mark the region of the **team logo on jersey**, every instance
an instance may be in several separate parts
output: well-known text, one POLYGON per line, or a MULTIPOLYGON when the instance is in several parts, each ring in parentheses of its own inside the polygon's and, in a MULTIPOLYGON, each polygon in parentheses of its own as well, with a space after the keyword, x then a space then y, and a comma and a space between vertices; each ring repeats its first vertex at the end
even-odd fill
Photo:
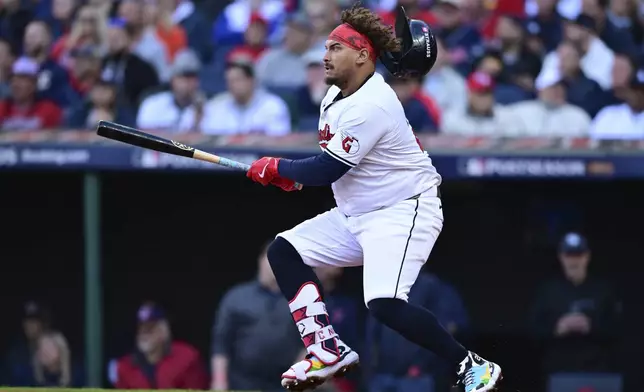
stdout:
POLYGON ((344 151, 348 154, 354 154, 358 152, 360 147, 359 141, 355 138, 347 134, 343 133, 341 134, 342 138, 342 147, 344 151))
POLYGON ((327 124, 325 124, 324 128, 318 131, 318 134, 319 144, 321 148, 326 149, 328 143, 334 135, 331 132, 330 126, 327 124))

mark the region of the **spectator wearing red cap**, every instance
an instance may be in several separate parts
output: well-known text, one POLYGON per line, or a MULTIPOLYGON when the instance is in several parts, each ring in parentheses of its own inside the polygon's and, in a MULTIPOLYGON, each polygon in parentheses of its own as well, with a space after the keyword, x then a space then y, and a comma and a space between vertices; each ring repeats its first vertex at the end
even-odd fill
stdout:
POLYGON ((451 110, 444 116, 441 131, 445 133, 472 136, 513 136, 522 133, 522 124, 512 111, 506 107, 495 104, 494 93, 495 84, 492 77, 488 74, 483 72, 474 72, 467 78, 468 95, 466 108, 451 110))
POLYGON ((11 83, 11 97, 0 102, 0 129, 7 131, 39 130, 56 128, 61 124, 62 116, 62 109, 50 100, 36 98, 39 67, 35 61, 26 57, 21 57, 13 65, 11 83))
POLYGON ((116 388, 121 389, 185 389, 202 390, 208 388, 208 377, 203 363, 197 350, 189 344, 172 339, 170 326, 163 309, 154 303, 144 303, 139 309, 137 315, 137 325, 136 348, 134 352, 123 357, 117 361, 112 381, 116 388))
POLYGON ((258 13, 254 13, 251 17, 248 28, 244 33, 244 43, 241 45, 233 49, 227 56, 227 62, 241 62, 256 63, 267 48, 268 24, 266 20, 258 13))

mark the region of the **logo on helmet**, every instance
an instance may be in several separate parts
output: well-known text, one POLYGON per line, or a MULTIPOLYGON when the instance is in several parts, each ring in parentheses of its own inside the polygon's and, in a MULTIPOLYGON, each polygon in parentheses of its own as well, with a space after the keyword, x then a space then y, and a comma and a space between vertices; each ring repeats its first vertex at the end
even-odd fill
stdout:
POLYGON ((423 26, 422 29, 424 35, 426 46, 426 57, 429 58, 431 57, 431 49, 429 33, 429 29, 425 26, 423 26))

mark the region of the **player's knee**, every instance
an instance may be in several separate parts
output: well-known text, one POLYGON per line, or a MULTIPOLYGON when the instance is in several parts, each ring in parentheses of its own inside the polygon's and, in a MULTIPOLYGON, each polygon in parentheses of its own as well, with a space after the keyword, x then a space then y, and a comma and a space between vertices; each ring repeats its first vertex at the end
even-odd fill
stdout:
POLYGON ((289 264, 294 262, 302 262, 302 258, 294 247, 285 239, 281 237, 277 237, 269 246, 267 250, 267 257, 274 272, 276 268, 282 267, 285 264, 289 264))
POLYGON ((398 313, 400 308, 404 306, 405 302, 401 299, 395 298, 377 298, 371 300, 366 304, 372 316, 384 324, 390 324, 388 322, 391 318, 395 318, 398 313))

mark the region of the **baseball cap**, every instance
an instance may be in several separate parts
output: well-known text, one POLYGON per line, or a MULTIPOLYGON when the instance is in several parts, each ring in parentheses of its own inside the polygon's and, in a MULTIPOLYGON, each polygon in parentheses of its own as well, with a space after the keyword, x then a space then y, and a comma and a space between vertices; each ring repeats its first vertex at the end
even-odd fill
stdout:
POLYGON ((467 85, 469 90, 473 92, 479 93, 490 92, 494 89, 495 85, 493 78, 489 74, 477 71, 470 74, 467 79, 467 85))
POLYGON ((49 318, 49 314, 48 310, 38 303, 34 301, 29 301, 24 304, 23 311, 23 319, 34 319, 42 321, 47 321, 49 318))
POLYGON ((323 59, 325 55, 325 51, 321 49, 312 49, 306 52, 305 52, 302 58, 304 62, 307 66, 318 65, 322 65, 323 63, 323 59))
POLYGON ((116 17, 110 19, 108 25, 109 27, 118 28, 125 28, 127 24, 127 22, 124 18, 120 18, 116 17))
POLYGON ((312 31, 312 26, 306 14, 302 12, 294 12, 296 13, 289 14, 286 19, 287 24, 296 27, 300 28, 307 31, 312 31))
POLYGON ((578 233, 574 232, 570 232, 563 237, 560 243, 559 248, 559 253, 570 254, 580 254, 589 251, 588 243, 585 237, 578 233))
POLYGON ((28 57, 23 56, 17 59, 13 64, 12 69, 12 74, 16 75, 37 76, 40 70, 40 66, 36 61, 28 57))
POLYGON ((164 310, 157 304, 148 302, 143 304, 138 310, 137 315, 137 322, 151 322, 155 321, 164 320, 166 317, 164 310))
POLYGON ((250 17, 249 22, 249 24, 258 23, 262 24, 265 26, 269 25, 268 24, 267 20, 260 14, 256 12, 253 12, 250 17))
POLYGON ((191 49, 185 49, 178 53, 175 58, 171 68, 172 76, 189 75, 194 75, 199 73, 201 69, 201 63, 196 53, 191 49))
POLYGON ((536 78, 535 82, 535 86, 537 90, 542 90, 555 85, 562 82, 563 78, 561 72, 555 67, 543 69, 536 78))

